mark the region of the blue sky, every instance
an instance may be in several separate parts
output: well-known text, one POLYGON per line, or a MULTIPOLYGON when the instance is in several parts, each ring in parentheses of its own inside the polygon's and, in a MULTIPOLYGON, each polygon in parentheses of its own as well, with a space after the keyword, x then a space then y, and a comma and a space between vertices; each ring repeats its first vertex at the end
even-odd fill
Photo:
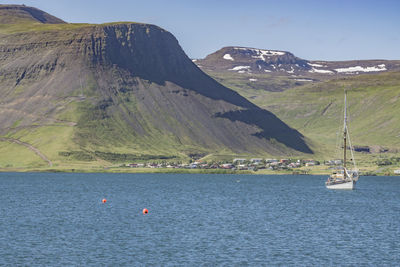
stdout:
POLYGON ((155 24, 173 33, 187 54, 192 58, 201 58, 225 46, 242 46, 289 51, 302 58, 312 60, 387 59, 400 59, 400 1, 394 0, 318 0, 282 0, 278 1, 260 0, 142 0, 44 0, 4 1, 0 0, 0 4, 23 4, 39 8, 68 22, 81 22, 100 23, 116 21, 131 21, 155 24))

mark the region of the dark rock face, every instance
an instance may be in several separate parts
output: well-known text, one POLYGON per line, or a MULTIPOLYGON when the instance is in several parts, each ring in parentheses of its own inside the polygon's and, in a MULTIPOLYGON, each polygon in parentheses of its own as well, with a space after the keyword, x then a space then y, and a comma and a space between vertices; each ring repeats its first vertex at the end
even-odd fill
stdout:
POLYGON ((183 88, 189 89, 204 96, 217 100, 224 100, 236 105, 243 107, 251 107, 255 106, 233 91, 221 85, 202 72, 186 55, 173 35, 158 27, 153 25, 149 25, 132 24, 130 25, 120 25, 104 28, 105 35, 104 44, 104 58, 96 61, 107 62, 127 70, 134 76, 162 85, 167 81, 171 82, 183 88))
POLYGON ((283 154, 289 151, 312 152, 299 132, 290 128, 270 112, 261 109, 236 93, 218 83, 203 72, 186 56, 173 35, 153 24, 113 24, 86 26, 77 29, 53 30, 34 32, 23 32, 1 36, 0 42, 0 92, 2 96, 0 112, 0 133, 5 134, 22 129, 55 123, 71 103, 76 103, 80 107, 77 111, 80 117, 74 129, 76 142, 83 147, 92 147, 103 142, 111 142, 115 147, 135 146, 157 151, 157 140, 163 137, 163 145, 172 147, 179 151, 189 147, 201 148, 203 152, 226 150, 240 152, 283 154), (18 121, 18 128, 14 127, 18 121))

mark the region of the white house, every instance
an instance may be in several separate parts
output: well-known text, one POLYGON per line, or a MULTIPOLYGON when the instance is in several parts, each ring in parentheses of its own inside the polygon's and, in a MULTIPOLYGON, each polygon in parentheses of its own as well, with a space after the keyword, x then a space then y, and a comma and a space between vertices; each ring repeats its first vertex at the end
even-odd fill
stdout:
POLYGON ((253 163, 261 163, 263 159, 261 158, 253 158, 249 160, 253 163))
POLYGON ((246 159, 240 158, 235 158, 234 160, 233 158, 233 163, 237 163, 242 164, 246 161, 246 159))

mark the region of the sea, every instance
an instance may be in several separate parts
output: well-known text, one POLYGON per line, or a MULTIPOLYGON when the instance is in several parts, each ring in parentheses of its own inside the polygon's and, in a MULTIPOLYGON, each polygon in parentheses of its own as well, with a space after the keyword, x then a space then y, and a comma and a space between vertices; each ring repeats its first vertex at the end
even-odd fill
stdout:
POLYGON ((327 176, 289 175, 233 175, 211 174, 150 174, 68 173, 0 173, 0 266, 7 266, 400 266, 400 177, 361 177, 353 191, 335 191, 326 189, 324 185, 327 176))

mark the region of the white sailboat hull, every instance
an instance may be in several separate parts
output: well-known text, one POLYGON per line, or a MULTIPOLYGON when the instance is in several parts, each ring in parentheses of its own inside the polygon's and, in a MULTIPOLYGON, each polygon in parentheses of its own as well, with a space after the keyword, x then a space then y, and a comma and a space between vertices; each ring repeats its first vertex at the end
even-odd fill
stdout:
POLYGON ((326 187, 329 189, 336 189, 349 190, 353 190, 355 186, 355 181, 350 181, 348 182, 340 183, 336 183, 326 184, 326 187))

